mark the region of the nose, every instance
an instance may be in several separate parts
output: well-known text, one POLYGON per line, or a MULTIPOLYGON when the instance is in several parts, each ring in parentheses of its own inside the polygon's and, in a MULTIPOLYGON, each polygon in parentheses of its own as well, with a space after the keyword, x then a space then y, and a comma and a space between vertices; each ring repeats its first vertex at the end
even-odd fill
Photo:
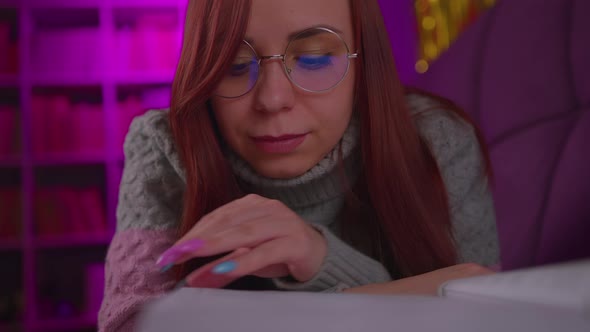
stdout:
POLYGON ((255 90, 256 110, 266 112, 279 112, 289 110, 293 107, 295 100, 294 88, 286 74, 281 60, 277 59, 270 59, 262 61, 258 81, 255 90))

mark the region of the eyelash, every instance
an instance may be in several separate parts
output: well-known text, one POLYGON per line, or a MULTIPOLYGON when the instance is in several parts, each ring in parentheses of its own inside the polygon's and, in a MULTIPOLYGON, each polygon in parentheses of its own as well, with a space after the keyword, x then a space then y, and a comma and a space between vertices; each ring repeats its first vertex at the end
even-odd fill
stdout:
POLYGON ((332 64, 332 60, 329 54, 323 54, 319 55, 307 56, 307 55, 295 57, 296 62, 297 66, 304 69, 311 70, 320 69, 332 64))
MULTIPOLYGON (((300 69, 313 71, 322 69, 332 64, 331 53, 321 54, 313 53, 315 54, 301 54, 293 56, 293 60, 295 61, 295 65, 300 69)), ((238 77, 246 74, 250 72, 250 69, 253 63, 251 62, 243 62, 245 63, 233 64, 230 71, 230 76, 238 77)))

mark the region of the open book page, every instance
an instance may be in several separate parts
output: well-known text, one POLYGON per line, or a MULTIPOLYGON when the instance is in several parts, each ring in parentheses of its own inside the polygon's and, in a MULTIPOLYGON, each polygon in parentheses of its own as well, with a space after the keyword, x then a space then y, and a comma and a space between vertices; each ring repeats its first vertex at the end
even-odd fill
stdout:
POLYGON ((590 332, 590 320, 572 312, 552 308, 515 304, 500 304, 430 296, 408 296, 289 292, 256 292, 184 288, 173 292, 144 309, 140 317, 137 331, 142 332, 222 332, 236 331, 245 332, 295 332, 310 331, 325 332, 329 331, 348 332, 389 332, 393 331, 414 332, 432 331, 441 332, 498 332, 502 331, 567 332, 590 332))
POLYGON ((508 302, 533 304, 556 307, 568 310, 572 310, 590 318, 590 259, 572 262, 498 273, 493 275, 455 280, 445 283, 439 290, 439 294, 444 297, 499 302, 508 302))

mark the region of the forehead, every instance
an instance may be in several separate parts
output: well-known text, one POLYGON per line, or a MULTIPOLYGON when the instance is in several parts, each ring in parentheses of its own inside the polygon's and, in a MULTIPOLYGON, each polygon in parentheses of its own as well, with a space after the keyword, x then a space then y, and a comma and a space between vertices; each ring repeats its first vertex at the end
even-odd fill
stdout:
POLYGON ((292 33, 316 26, 322 26, 331 27, 342 32, 343 36, 348 42, 353 35, 349 0, 253 0, 251 15, 246 34, 246 38, 253 41, 259 45, 275 44, 278 42, 286 42, 292 33))

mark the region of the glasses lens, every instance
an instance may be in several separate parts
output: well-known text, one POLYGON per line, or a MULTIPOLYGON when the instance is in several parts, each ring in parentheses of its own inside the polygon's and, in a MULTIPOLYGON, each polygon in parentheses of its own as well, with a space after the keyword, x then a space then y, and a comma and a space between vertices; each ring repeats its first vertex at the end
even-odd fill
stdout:
POLYGON ((217 89, 217 95, 228 98, 239 97, 249 92, 253 87, 258 79, 259 67, 256 55, 253 49, 246 43, 243 42, 236 56, 224 78, 222 80, 217 89))
POLYGON ((303 89, 308 91, 319 92, 331 89, 335 86, 343 79, 347 72, 349 64, 348 53, 347 47, 343 40, 336 34, 322 29, 314 29, 305 32, 296 37, 289 45, 286 52, 285 61, 287 71, 294 83, 303 89))

